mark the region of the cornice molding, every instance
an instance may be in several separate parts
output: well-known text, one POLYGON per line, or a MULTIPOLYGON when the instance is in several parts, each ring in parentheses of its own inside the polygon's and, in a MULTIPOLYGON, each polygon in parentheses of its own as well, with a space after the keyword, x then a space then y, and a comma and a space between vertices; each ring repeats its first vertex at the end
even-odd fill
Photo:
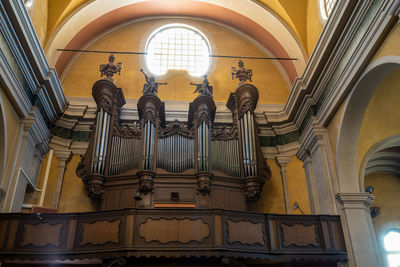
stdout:
POLYGON ((366 192, 354 193, 347 193, 341 192, 336 195, 336 200, 342 205, 344 209, 367 209, 373 202, 375 198, 373 195, 366 192))
POLYGON ((46 122, 55 121, 62 113, 65 107, 66 101, 60 82, 55 71, 49 68, 45 55, 39 42, 28 14, 22 1, 14 0, 2 1, 0 4, 0 16, 2 19, 2 31, 14 58, 26 82, 25 89, 30 91, 29 94, 32 95, 32 99, 30 99, 31 105, 40 106, 41 113, 46 122))

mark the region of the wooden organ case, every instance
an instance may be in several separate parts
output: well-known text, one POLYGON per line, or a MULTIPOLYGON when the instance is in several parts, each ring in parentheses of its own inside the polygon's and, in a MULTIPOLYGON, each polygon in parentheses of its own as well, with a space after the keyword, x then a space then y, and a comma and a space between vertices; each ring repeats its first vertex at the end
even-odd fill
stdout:
POLYGON ((97 107, 95 122, 87 151, 77 168, 77 173, 83 180, 88 194, 98 205, 100 211, 79 213, 60 213, 38 214, 8 213, 0 214, 0 262, 5 263, 23 259, 25 264, 51 260, 95 259, 97 265, 108 266, 205 266, 259 266, 269 263, 284 264, 272 266, 300 266, 296 263, 316 263, 311 266, 336 266, 337 262, 347 260, 347 254, 339 216, 331 215, 313 215, 267 214, 251 212, 248 203, 259 199, 264 182, 272 175, 261 152, 254 114, 258 98, 258 89, 249 83, 252 73, 239 62, 239 68, 232 68, 232 75, 239 79, 239 85, 229 97, 226 105, 232 113, 232 125, 214 123, 216 107, 212 97, 212 89, 205 75, 203 83, 197 85, 196 92, 200 93, 189 106, 187 123, 166 119, 164 104, 157 95, 158 83, 147 74, 142 96, 137 103, 139 121, 130 121, 129 127, 120 122, 121 109, 125 103, 123 91, 115 85, 112 76, 121 69, 120 64, 113 64, 114 57, 110 56, 110 63, 101 66, 101 72, 108 77, 94 83, 92 91, 97 107))
MULTIPOLYGON (((236 210, 247 210, 247 201, 256 201, 260 196, 264 182, 271 177, 270 170, 262 154, 258 138, 257 126, 254 116, 259 94, 255 86, 247 82, 246 76, 240 76, 240 68, 236 73, 240 82, 235 92, 231 93, 226 105, 232 113, 232 125, 223 127, 214 124, 216 109, 212 94, 205 90, 212 88, 208 83, 201 85, 203 89, 189 106, 187 123, 176 121, 169 121, 165 116, 164 104, 156 94, 156 91, 144 93, 137 103, 139 121, 133 123, 133 128, 120 124, 120 111, 125 103, 123 92, 110 78, 97 81, 92 87, 92 94, 97 105, 96 119, 86 154, 77 168, 77 174, 82 178, 89 196, 100 204, 102 210, 136 207, 138 208, 165 207, 218 208, 236 210)), ((156 82, 152 86, 159 86, 156 82)))

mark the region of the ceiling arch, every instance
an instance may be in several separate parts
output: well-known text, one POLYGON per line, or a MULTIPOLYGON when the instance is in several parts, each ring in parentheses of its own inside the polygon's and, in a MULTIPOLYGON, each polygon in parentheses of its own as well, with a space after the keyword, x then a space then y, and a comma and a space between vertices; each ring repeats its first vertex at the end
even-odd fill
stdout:
POLYGON ((276 57, 296 57, 297 61, 280 61, 281 65, 292 84, 296 78, 302 75, 306 64, 306 55, 300 41, 292 31, 273 13, 250 0, 238 0, 234 1, 224 0, 172 0, 168 1, 152 0, 122 0, 118 1, 102 0, 97 0, 81 7, 72 14, 59 26, 50 39, 46 47, 46 52, 50 65, 55 66, 60 76, 68 63, 73 57, 72 53, 64 52, 57 52, 58 48, 78 49, 103 32, 122 23, 135 19, 148 16, 167 15, 174 15, 198 17, 223 23, 244 32, 264 46, 276 57))

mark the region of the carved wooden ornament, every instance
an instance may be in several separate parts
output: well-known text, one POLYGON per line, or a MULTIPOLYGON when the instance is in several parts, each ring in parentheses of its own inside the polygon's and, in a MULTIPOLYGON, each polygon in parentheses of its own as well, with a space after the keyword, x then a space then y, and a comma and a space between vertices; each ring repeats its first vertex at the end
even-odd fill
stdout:
POLYGON ((204 238, 208 237, 210 233, 209 226, 200 219, 196 219, 194 220, 186 218, 184 219, 176 219, 178 218, 168 219, 163 218, 157 219, 147 218, 146 222, 140 225, 139 233, 141 237, 145 238, 145 242, 157 241, 161 243, 178 242, 183 244, 192 241, 202 242, 204 238))
POLYGON ((314 224, 308 226, 301 224, 295 224, 291 225, 281 224, 282 231, 283 237, 283 246, 289 247, 287 246, 294 245, 300 247, 305 247, 311 245, 317 247, 319 246, 319 241, 318 241, 316 225, 314 224))

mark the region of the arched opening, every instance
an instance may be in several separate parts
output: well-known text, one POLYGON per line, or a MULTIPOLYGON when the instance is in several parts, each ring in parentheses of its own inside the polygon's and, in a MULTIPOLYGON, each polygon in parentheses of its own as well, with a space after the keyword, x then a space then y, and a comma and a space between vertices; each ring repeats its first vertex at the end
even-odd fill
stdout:
MULTIPOLYGON (((400 259, 400 251, 396 252, 387 248, 393 246, 393 241, 388 245, 386 240, 390 234, 392 229, 387 230, 387 224, 400 223, 400 210, 397 208, 400 201, 400 196, 398 193, 400 189, 400 134, 386 138, 373 146, 366 154, 362 162, 360 172, 360 181, 362 185, 372 191, 375 198, 370 210, 373 225, 376 235, 382 256, 382 259, 386 262, 388 266, 399 266, 394 264, 400 259)), ((396 228, 399 232, 400 228, 396 228)), ((397 245, 400 249, 400 244, 397 245)))
POLYGON ((360 182, 358 168, 358 148, 361 125, 364 117, 364 115, 371 98, 378 86, 386 76, 396 69, 400 67, 400 56, 388 56, 376 61, 369 66, 357 83, 348 97, 342 117, 337 146, 336 160, 336 164, 339 183, 339 188, 341 192, 364 192, 363 183, 360 182))

